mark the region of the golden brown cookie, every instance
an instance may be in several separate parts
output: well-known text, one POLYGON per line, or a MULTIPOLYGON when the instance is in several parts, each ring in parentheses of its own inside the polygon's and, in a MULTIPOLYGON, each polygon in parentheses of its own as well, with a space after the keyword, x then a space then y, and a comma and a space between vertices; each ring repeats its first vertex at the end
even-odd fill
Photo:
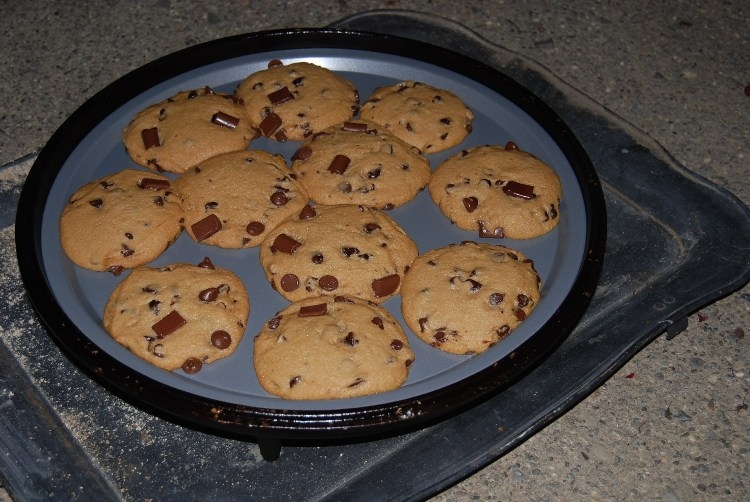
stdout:
POLYGON ((396 136, 426 153, 433 153, 448 149, 462 142, 472 130, 474 115, 471 109, 454 93, 445 89, 440 89, 424 83, 407 80, 394 85, 378 88, 361 106, 360 117, 364 120, 375 122, 385 127, 396 136))
POLYGON ((403 274, 418 253, 416 245, 397 223, 384 212, 363 206, 344 205, 305 207, 301 212, 286 219, 268 234, 260 248, 260 262, 271 285, 290 302, 317 295, 349 295, 380 303, 398 293, 403 274))
POLYGON ((299 141, 334 124, 348 120, 359 111, 359 94, 354 84, 326 68, 308 62, 298 62, 285 65, 280 60, 271 60, 267 69, 252 73, 239 84, 236 93, 243 100, 252 122, 266 137, 279 141, 292 140, 299 141))
POLYGON ((207 87, 201 89, 181 92, 159 103, 151 105, 137 114, 123 132, 123 143, 128 154, 138 164, 159 171, 182 173, 204 160, 219 154, 247 148, 257 134, 245 110, 236 96, 217 92, 207 87))
POLYGON ((305 299, 290 305, 267 322, 254 341, 254 367, 261 386, 269 392, 282 398, 302 400, 347 398, 381 393, 398 388, 406 381, 414 356, 403 329, 388 311, 382 307, 359 299, 341 296, 324 296, 305 299))
POLYGON ((297 181, 282 156, 258 150, 251 150, 226 153, 210 158, 179 177, 173 184, 173 189, 180 197, 182 207, 185 213, 185 230, 194 241, 225 248, 241 248, 259 246, 267 232, 291 214, 297 214, 307 203, 309 198, 305 187, 297 181))
POLYGON ((307 186, 314 201, 319 204, 360 204, 380 209, 389 209, 400 206, 413 199, 428 181, 431 173, 429 162, 417 149, 394 136, 382 126, 362 121, 348 121, 328 128, 311 136, 292 157, 292 168, 300 180, 307 186))
POLYGON ((140 357, 160 368, 171 371, 181 368, 187 373, 196 373, 206 364, 228 356, 234 352, 243 336, 250 309, 247 292, 241 280, 232 272, 214 265, 206 258, 200 265, 182 263, 160 268, 142 267, 133 270, 113 291, 104 310, 103 322, 106 330, 116 341, 140 357))
POLYGON ((418 337, 430 345, 446 352, 458 354, 475 354, 483 352, 504 338, 530 314, 540 300, 541 279, 535 270, 532 261, 519 252, 504 246, 469 242, 432 250, 418 257, 405 275, 402 287, 402 313, 405 322, 418 337))
POLYGON ((431 197, 445 215, 460 228, 477 231, 480 237, 522 239, 538 237, 552 230, 559 222, 560 204, 562 190, 559 178, 552 168, 532 154, 518 150, 514 143, 509 142, 505 147, 494 145, 481 146, 462 151, 443 162, 433 173, 428 186, 431 197))
POLYGON ((64 208, 59 223, 62 249, 77 266, 96 271, 109 271, 118 276, 123 270, 148 263, 160 255, 181 234, 183 214, 176 197, 170 193, 170 183, 168 179, 158 174, 131 169, 127 169, 86 184, 73 194, 64 208))

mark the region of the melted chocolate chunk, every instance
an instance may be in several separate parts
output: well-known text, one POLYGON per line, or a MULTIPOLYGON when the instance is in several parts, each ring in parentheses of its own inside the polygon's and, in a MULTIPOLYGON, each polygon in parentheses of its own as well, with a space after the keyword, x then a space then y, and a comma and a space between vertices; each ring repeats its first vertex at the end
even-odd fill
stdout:
POLYGON ((301 307, 298 313, 298 317, 311 317, 322 316, 327 314, 327 303, 320 303, 322 304, 317 304, 306 306, 301 307))
POLYGON ((236 129, 239 122, 239 118, 230 115, 223 112, 217 112, 211 117, 211 122, 220 126, 225 127, 231 129, 236 129))
POLYGON ((198 222, 191 225, 191 229, 195 237, 195 241, 201 242, 221 230, 222 226, 221 220, 214 214, 210 214, 198 222))
POLYGON ((397 274, 392 274, 381 278, 373 280, 371 286, 376 298, 382 298, 390 295, 396 291, 400 283, 400 276, 397 274))
POLYGON ((143 189, 158 190, 167 190, 170 186, 170 182, 165 179, 144 178, 139 181, 138 186, 143 189))
POLYGON ((328 168, 329 172, 340 175, 345 173, 348 168, 350 162, 350 158, 344 155, 337 154, 331 162, 328 168))
POLYGON ((231 335, 227 332, 223 330, 217 330, 212 333, 211 338, 211 344, 215 347, 221 350, 227 349, 231 345, 232 341, 231 335))
POLYGON ((283 252, 289 254, 293 254, 302 244, 286 234, 281 233, 277 236, 271 246, 271 250, 274 252, 278 251, 283 252))
POLYGON ((503 192, 507 195, 527 200, 532 199, 536 196, 533 192, 534 188, 533 186, 524 184, 510 180, 502 188, 503 192))
POLYGON ((158 339, 162 339, 186 324, 187 321, 175 310, 172 310, 169 314, 160 320, 152 326, 152 330, 156 333, 158 339))
POLYGON ((149 149, 153 147, 157 147, 161 146, 159 137, 158 132, 158 128, 155 127, 147 129, 143 129, 141 132, 142 139, 145 149, 149 149))
POLYGON ((272 105, 278 105, 285 102, 290 101, 294 99, 294 95, 286 86, 269 94, 268 93, 268 97, 272 105))

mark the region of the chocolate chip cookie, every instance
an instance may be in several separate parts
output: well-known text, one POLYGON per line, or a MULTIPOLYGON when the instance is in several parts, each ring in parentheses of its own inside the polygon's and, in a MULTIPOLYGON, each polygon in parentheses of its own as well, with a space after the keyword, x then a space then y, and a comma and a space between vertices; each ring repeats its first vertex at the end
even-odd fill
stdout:
POLYGON ((305 187, 297 181, 282 156, 258 150, 248 150, 228 153, 212 157, 179 177, 173 184, 173 189, 179 196, 185 215, 185 231, 195 241, 224 248, 242 248, 258 246, 269 231, 289 215, 298 213, 307 203, 309 198, 305 187))
POLYGON ((279 141, 293 140, 299 141, 334 124, 348 120, 359 112, 359 94, 354 84, 326 68, 307 62, 297 62, 285 65, 280 60, 271 60, 267 68, 253 73, 244 79, 237 87, 236 94, 243 100, 252 122, 262 133, 265 137, 279 141))
POLYGON ((535 270, 532 261, 518 251, 503 246, 483 243, 466 242, 432 250, 418 257, 405 275, 401 291, 403 318, 410 329, 421 339, 430 345, 446 352, 458 354, 478 354, 502 340, 530 314, 540 300, 541 279, 535 270))
POLYGON ((118 276, 124 269, 129 269, 148 263, 160 255, 181 234, 183 215, 176 196, 170 192, 170 180, 160 175, 133 169, 127 169, 91 182, 78 189, 69 199, 62 212, 59 223, 61 243, 64 252, 76 265, 93 271, 109 271, 118 276))
POLYGON ((445 215, 460 228, 477 231, 480 237, 495 238, 530 239, 547 233, 558 225, 562 190, 559 177, 551 167, 530 153, 521 151, 510 141, 506 146, 486 145, 465 150, 451 157, 438 166, 431 178, 428 186, 431 197, 445 215))
POLYGON ((360 204, 381 209, 388 209, 400 206, 413 199, 428 181, 431 173, 429 162, 417 149, 393 135, 385 128, 369 122, 359 121, 348 121, 312 135, 297 151, 292 158, 292 168, 302 182, 307 186, 314 201, 319 204, 360 204))
POLYGON ((380 124, 388 129, 393 134, 410 144, 415 146, 425 153, 432 153, 445 150, 461 143, 472 130, 474 117, 472 110, 454 93, 445 89, 440 89, 424 83, 408 80, 394 85, 377 88, 361 107, 360 118, 380 124))
POLYGON ((267 322, 254 341, 254 367, 261 386, 270 393, 286 399, 306 400, 347 398, 385 392, 399 387, 406 381, 414 356, 403 329, 386 309, 363 300, 342 296, 324 296, 294 302, 267 322))
POLYGON ((418 253, 417 246, 398 224, 384 212, 363 206, 349 205, 307 205, 299 214, 289 217, 267 234, 260 248, 260 262, 270 283, 282 296, 291 301, 317 295, 349 295, 380 303, 399 293, 402 276, 418 253))
POLYGON ((138 164, 159 171, 182 173, 204 160, 219 154, 247 148, 258 134, 237 96, 217 92, 208 87, 196 90, 180 92, 164 101, 149 106, 137 114, 123 132, 123 143, 128 154, 138 164))
POLYGON ((215 266, 207 258, 197 265, 181 263, 161 268, 141 267, 135 269, 113 291, 104 310, 103 322, 106 330, 115 340, 135 354, 158 367, 170 371, 181 369, 187 373, 195 373, 201 370, 202 366, 228 356, 234 352, 243 336, 250 309, 246 288, 238 277, 228 270, 215 266))

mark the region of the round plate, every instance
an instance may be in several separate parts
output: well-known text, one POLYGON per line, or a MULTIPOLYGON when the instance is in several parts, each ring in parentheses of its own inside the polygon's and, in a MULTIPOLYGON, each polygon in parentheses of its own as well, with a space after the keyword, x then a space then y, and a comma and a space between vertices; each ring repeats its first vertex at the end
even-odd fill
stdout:
MULTIPOLYGON (((127 400, 155 414, 193 426, 256 436, 312 437, 368 434, 410 426, 445 416, 509 384, 552 350, 574 327, 595 287, 604 248, 605 212, 601 190, 590 160, 566 126, 544 103, 502 73, 475 60, 430 45, 390 36, 325 29, 309 29, 265 32, 227 38, 185 49, 142 67, 111 84, 80 107, 50 139, 30 171, 20 199, 15 233, 21 274, 33 304, 48 331, 68 355, 98 381, 127 400), (475 113, 474 130, 464 142, 448 151, 427 155, 433 167, 465 147, 513 142, 550 164, 561 178, 563 193, 558 228, 539 238, 520 241, 492 240, 519 250, 532 258, 543 281, 542 298, 534 312, 502 342, 477 356, 454 356, 428 346, 407 330, 416 358, 407 381, 399 390, 367 397, 320 401, 289 401, 268 394, 258 384, 252 366, 253 335, 288 302, 269 287, 259 263, 257 248, 228 250, 195 243, 185 233, 151 265, 160 266, 177 262, 199 263, 206 255, 219 266, 233 270, 244 281, 250 293, 251 313, 244 338, 234 355, 206 366, 198 373, 167 372, 150 365, 114 342, 102 327, 102 314, 106 299, 123 276, 85 270, 72 264, 60 247, 58 222, 62 209, 78 187, 104 175, 126 168, 139 168, 125 154, 120 133, 139 110, 183 90, 209 87, 230 93, 250 73, 265 68, 272 58, 285 62, 307 61, 329 68, 355 83, 364 101, 376 87, 404 80, 421 81, 457 93, 475 113)), ((476 233, 453 227, 433 203, 425 189, 409 204, 388 212, 418 244, 420 252, 465 240, 481 240, 476 233)), ((300 143, 257 139, 250 147, 280 153, 289 159, 300 143)), ((399 297, 383 304, 402 322, 399 297)))

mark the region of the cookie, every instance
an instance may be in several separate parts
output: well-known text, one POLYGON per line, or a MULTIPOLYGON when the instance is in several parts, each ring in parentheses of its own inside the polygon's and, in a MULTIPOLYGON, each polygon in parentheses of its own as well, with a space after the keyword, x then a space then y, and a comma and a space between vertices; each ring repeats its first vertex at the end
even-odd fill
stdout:
POLYGON ((148 263, 160 255, 181 234, 183 214, 176 197, 170 191, 170 183, 168 179, 158 174, 131 169, 127 169, 91 182, 78 189, 69 199, 61 214, 59 225, 62 250, 76 265, 93 271, 109 271, 118 276, 124 269, 129 269, 148 263))
POLYGON ((182 173, 204 160, 219 154, 247 148, 258 134, 236 96, 216 92, 208 87, 196 90, 180 92, 164 101, 147 107, 136 115, 123 132, 123 143, 128 154, 138 164, 159 171, 182 173))
POLYGON ((478 146, 461 152, 444 161, 433 173, 428 186, 431 197, 446 217, 462 229, 478 231, 480 237, 496 238, 527 239, 537 237, 547 233, 556 227, 559 221, 562 190, 558 175, 545 163, 530 153, 520 151, 514 143, 510 142, 504 147, 495 145, 478 146))
POLYGON ((271 60, 267 68, 253 73, 240 82, 235 93, 243 100, 252 122, 266 137, 279 141, 291 140, 300 141, 314 133, 333 125, 350 119, 359 111, 359 94, 354 84, 326 68, 307 62, 297 62, 285 65, 280 60, 271 60))
POLYGON ((360 118, 380 124, 388 129, 393 134, 425 153, 433 153, 445 150, 461 143, 472 131, 474 116, 473 111, 457 95, 446 89, 440 89, 424 83, 408 80, 394 85, 377 88, 373 93, 361 106, 360 118))
POLYGON ((259 246, 268 231, 290 215, 298 213, 307 203, 309 198, 305 187, 297 181, 282 156, 258 150, 251 150, 226 153, 210 158, 179 177, 173 184, 173 189, 179 196, 185 215, 185 231, 194 241, 225 248, 241 248, 259 246))
POLYGON ((414 147, 397 138, 381 126, 361 121, 347 121, 314 134, 299 148, 292 158, 292 169, 298 177, 308 188, 314 201, 319 204, 360 204, 381 209, 389 209, 400 206, 413 199, 428 182, 431 172, 429 161, 414 147))
POLYGON ((200 265, 180 263, 161 268, 141 267, 134 269, 113 291, 105 307, 103 318, 104 327, 114 340, 153 365, 169 371, 182 368, 187 374, 201 371, 202 365, 227 357, 235 351, 243 336, 250 309, 247 291, 240 279, 228 270, 214 266, 207 257, 200 265))
POLYGON ((507 336, 531 313, 540 300, 541 281, 531 261, 518 251, 503 246, 484 243, 465 242, 432 250, 418 257, 405 275, 402 287, 402 313, 405 323, 424 342, 443 351, 456 354, 479 354, 507 336))
POLYGON ((418 253, 417 246, 398 224, 384 212, 363 206, 347 205, 308 205, 297 215, 287 218, 267 235, 260 247, 260 262, 271 285, 288 300, 296 301, 306 297, 322 295, 349 295, 380 303, 398 293, 403 274, 418 253))
POLYGON ((286 399, 305 400, 346 398, 381 393, 398 388, 406 381, 414 356, 403 329, 386 309, 360 299, 338 296, 305 299, 290 305, 266 323, 254 340, 254 367, 261 386, 270 393, 286 399))

